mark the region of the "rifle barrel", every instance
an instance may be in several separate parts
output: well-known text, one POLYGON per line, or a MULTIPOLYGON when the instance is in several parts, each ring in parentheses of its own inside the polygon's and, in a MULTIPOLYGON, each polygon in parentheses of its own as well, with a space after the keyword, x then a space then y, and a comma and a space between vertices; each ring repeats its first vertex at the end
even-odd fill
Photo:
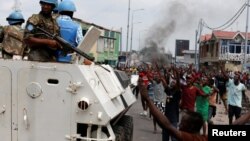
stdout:
POLYGON ((72 50, 79 54, 87 59, 91 61, 94 61, 95 59, 94 57, 90 56, 84 52, 80 50, 79 49, 74 47, 68 42, 59 36, 54 35, 50 33, 44 29, 39 27, 36 27, 36 28, 46 34, 53 39, 54 39, 60 43, 61 43, 64 48, 72 50))

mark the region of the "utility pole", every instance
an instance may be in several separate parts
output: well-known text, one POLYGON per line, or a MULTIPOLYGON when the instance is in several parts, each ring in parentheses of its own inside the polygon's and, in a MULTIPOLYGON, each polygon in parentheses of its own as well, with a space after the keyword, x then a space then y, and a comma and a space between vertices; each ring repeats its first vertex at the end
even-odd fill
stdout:
POLYGON ((131 35, 130 39, 131 37, 130 42, 130 52, 131 52, 133 48, 132 47, 133 43, 132 45, 133 41, 133 32, 134 24, 137 24, 142 22, 138 22, 134 23, 133 18, 134 20, 134 13, 138 11, 145 10, 143 9, 135 9, 137 10, 133 10, 132 13, 131 26, 131 35))
POLYGON ((122 26, 120 29, 121 33, 120 38, 120 51, 119 55, 122 55, 122 37, 123 33, 122 26))
POLYGON ((202 25, 203 27, 202 19, 200 19, 198 26, 198 30, 195 31, 195 62, 196 70, 199 70, 200 60, 200 47, 197 46, 199 46, 198 42, 202 33, 202 25), (198 51, 198 47, 199 49, 199 54, 198 51))
POLYGON ((198 69, 198 61, 197 52, 197 48, 198 44, 197 46, 198 42, 197 44, 198 40, 197 41, 198 36, 198 30, 195 30, 195 66, 197 71, 198 69))
POLYGON ((137 23, 132 23, 131 28, 131 34, 130 47, 130 52, 131 52, 133 48, 132 49, 133 37, 133 30, 134 26, 133 28, 134 24, 138 24, 142 22, 135 22, 137 23))
POLYGON ((141 39, 140 30, 139 32, 139 42, 138 49, 139 47, 138 51, 140 51, 141 47, 140 41, 141 39))
POLYGON ((249 11, 249 0, 247 0, 247 12, 246 16, 247 14, 246 21, 246 25, 245 40, 244 55, 244 62, 242 66, 242 72, 244 68, 244 64, 245 65, 247 61, 247 57, 245 56, 247 56, 247 52, 248 40, 248 25, 249 11))
POLYGON ((127 28, 127 32, 126 45, 126 58, 128 54, 128 46, 129 34, 129 30, 130 16, 130 4, 131 0, 129 0, 128 5, 128 15, 127 28))

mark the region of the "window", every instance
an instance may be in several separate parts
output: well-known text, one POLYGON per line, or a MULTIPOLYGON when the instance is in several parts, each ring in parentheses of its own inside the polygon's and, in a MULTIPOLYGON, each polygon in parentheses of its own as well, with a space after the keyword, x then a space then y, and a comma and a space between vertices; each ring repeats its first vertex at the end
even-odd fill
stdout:
POLYGON ((223 46, 221 46, 221 54, 222 54, 226 53, 224 52, 225 50, 224 51, 225 47, 223 46))
POLYGON ((108 51, 111 49, 114 49, 115 45, 114 46, 115 42, 115 39, 106 37, 101 37, 103 38, 99 38, 98 43, 98 50, 99 52, 108 51))
POLYGON ((104 53, 104 38, 99 38, 98 40, 97 47, 97 51, 102 53, 103 51, 104 53))
POLYGON ((87 32, 87 30, 83 29, 82 28, 82 33, 84 37, 87 32))
POLYGON ((241 46, 237 45, 236 48, 236 53, 241 53, 241 46))
POLYGON ((115 35, 115 32, 113 31, 105 31, 104 35, 103 39, 104 37, 104 48, 106 51, 110 49, 114 49, 114 48, 115 44, 114 46, 115 42, 114 43, 115 37, 114 39, 115 35))
POLYGON ((114 39, 110 39, 110 45, 111 49, 114 49, 114 39))
POLYGON ((114 38, 115 36, 115 32, 113 31, 110 32, 110 37, 114 38))
POLYGON ((111 39, 107 39, 108 43, 108 47, 112 48, 111 47, 111 39))
POLYGON ((224 46, 224 54, 228 53, 227 52, 227 48, 228 47, 224 46))
POLYGON ((222 40, 222 45, 227 45, 227 40, 222 40))
POLYGON ((235 53, 235 46, 234 45, 230 45, 229 48, 229 53, 235 53))
MULTIPOLYGON (((247 54, 250 54, 250 46, 248 44, 247 49, 247 54)), ((243 49, 243 54, 245 49, 245 48, 244 44, 242 47, 243 49)))
POLYGON ((104 35, 105 37, 109 37, 109 33, 111 33, 109 31, 105 30, 104 35))
POLYGON ((106 43, 105 49, 106 48, 108 48, 113 49, 114 47, 114 40, 112 39, 107 39, 109 38, 105 39, 106 43))
POLYGON ((104 48, 107 49, 108 47, 108 39, 106 37, 104 40, 104 48))

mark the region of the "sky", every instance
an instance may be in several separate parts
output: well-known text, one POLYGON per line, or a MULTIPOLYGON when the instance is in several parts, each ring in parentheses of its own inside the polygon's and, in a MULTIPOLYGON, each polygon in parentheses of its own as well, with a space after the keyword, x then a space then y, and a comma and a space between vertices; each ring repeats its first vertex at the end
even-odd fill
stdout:
MULTIPOLYGON (((166 52, 171 52, 173 55, 175 51, 175 42, 177 39, 190 40, 190 49, 195 50, 195 31, 198 30, 198 25, 201 18, 211 27, 217 27, 223 24, 235 15, 235 14, 247 0, 130 0, 130 18, 129 27, 133 26, 132 43, 132 50, 138 50, 152 43, 156 43, 158 47, 164 48, 166 52), (132 23, 132 16, 133 18, 133 24, 132 23)), ((74 17, 111 29, 121 31, 122 35, 122 51, 130 50, 131 38, 131 32, 127 33, 129 0, 72 0, 75 2, 77 10, 74 15, 74 17)), ((13 10, 16 1, 21 3, 19 6, 26 20, 34 13, 38 13, 40 10, 39 0, 4 0, 0 0, 0 25, 7 25, 6 18, 13 10)), ((246 12, 246 8, 238 19, 226 31, 240 31, 245 32, 247 19, 246 12)), ((211 30, 204 28, 203 27, 202 34, 211 34, 211 30)))

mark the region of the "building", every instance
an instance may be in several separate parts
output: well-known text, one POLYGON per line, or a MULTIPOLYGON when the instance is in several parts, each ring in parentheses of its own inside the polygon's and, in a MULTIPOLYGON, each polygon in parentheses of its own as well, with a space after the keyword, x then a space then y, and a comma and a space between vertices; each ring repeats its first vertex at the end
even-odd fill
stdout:
POLYGON ((169 59, 170 64, 173 64, 174 62, 174 58, 171 52, 172 51, 167 51, 167 53, 165 55, 167 59, 168 61, 169 59))
MULTIPOLYGON (((241 70, 243 62, 244 62, 245 48, 245 34, 246 33, 237 31, 238 32, 222 31, 213 31, 212 34, 209 34, 201 36, 200 41, 199 51, 200 57, 200 65, 205 66, 218 66, 219 62, 223 63, 226 68, 234 71, 237 70, 241 70)), ((248 63, 250 62, 249 57, 250 48, 249 43, 250 45, 249 41, 247 47, 246 62, 248 63)), ((249 32, 248 35, 248 41, 250 37, 250 36, 249 32)))
POLYGON ((80 19, 73 19, 76 21, 81 24, 83 31, 84 36, 88 30, 91 26, 94 26, 100 30, 101 30, 101 35, 94 45, 93 46, 91 50, 88 54, 95 57, 95 62, 108 64, 114 67, 115 67, 118 61, 118 57, 120 52, 121 44, 121 31, 110 29, 91 23, 89 23, 80 19))
POLYGON ((188 66, 190 64, 195 64, 195 50, 183 50, 183 56, 177 56, 177 59, 176 64, 179 66, 188 66))
POLYGON ((189 50, 189 40, 176 40, 176 45, 175 56, 183 56, 184 55, 183 52, 185 50, 189 50))

